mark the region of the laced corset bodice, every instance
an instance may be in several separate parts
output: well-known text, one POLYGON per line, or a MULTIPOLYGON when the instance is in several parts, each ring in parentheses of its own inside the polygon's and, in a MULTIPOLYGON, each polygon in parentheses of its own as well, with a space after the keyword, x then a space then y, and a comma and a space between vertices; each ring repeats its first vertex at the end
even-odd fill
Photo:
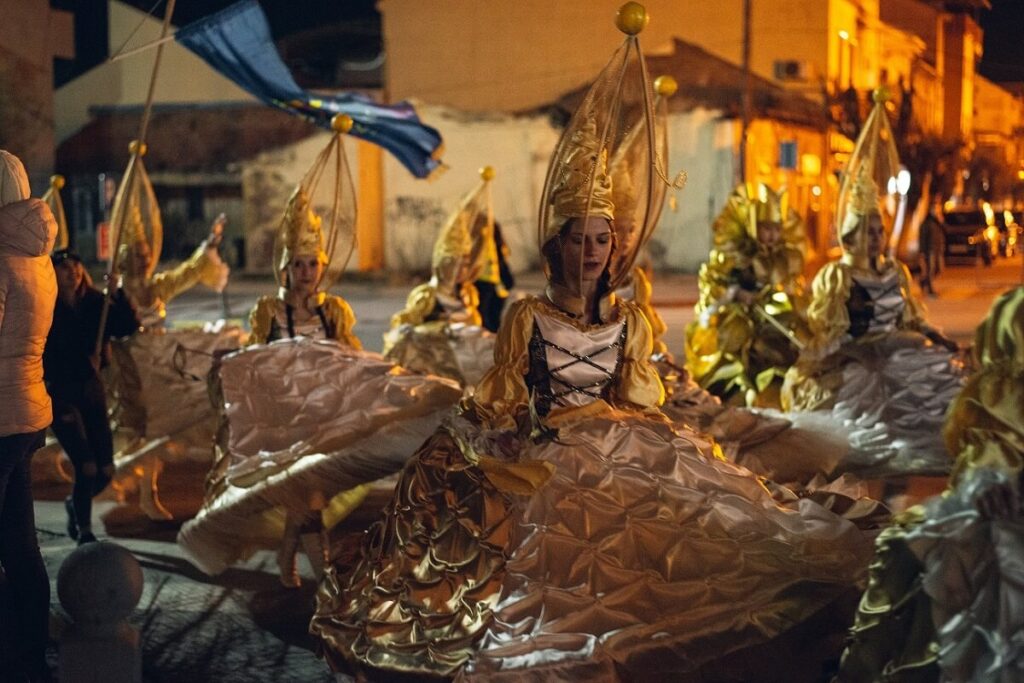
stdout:
POLYGON ((538 414, 545 415, 554 407, 582 406, 607 397, 617 375, 625 343, 626 331, 625 321, 621 320, 582 329, 559 317, 539 313, 534 316, 533 331, 529 346, 530 369, 526 379, 528 388, 534 396, 538 414))
POLYGON ((315 315, 302 322, 295 321, 294 310, 290 305, 284 303, 283 315, 275 316, 272 321, 268 341, 274 341, 280 339, 301 337, 316 340, 330 339, 326 318, 322 307, 317 307, 315 315))
POLYGON ((891 332, 899 327, 906 303, 901 290, 899 274, 896 269, 891 269, 882 274, 870 273, 854 273, 848 306, 851 322, 850 333, 854 338, 868 333, 891 332))

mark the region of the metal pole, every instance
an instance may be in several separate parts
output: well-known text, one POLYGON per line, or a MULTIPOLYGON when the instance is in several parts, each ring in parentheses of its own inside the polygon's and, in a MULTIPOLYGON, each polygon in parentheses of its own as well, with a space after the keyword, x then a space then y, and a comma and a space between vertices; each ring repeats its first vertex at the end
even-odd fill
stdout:
POLYGON ((743 11, 743 47, 742 58, 743 80, 741 137, 740 141, 738 182, 746 182, 747 150, 748 131, 750 123, 752 100, 750 70, 752 0, 744 0, 743 11))

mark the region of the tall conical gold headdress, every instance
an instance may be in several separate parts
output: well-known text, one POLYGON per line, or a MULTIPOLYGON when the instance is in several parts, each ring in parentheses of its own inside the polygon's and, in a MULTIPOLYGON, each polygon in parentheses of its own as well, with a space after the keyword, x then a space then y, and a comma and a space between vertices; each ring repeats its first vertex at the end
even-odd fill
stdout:
POLYGON ((549 166, 538 222, 538 246, 542 249, 563 227, 568 219, 594 216, 607 219, 615 226, 629 224, 629 244, 620 244, 609 265, 610 287, 618 287, 631 276, 632 264, 654 229, 664 196, 663 178, 657 167, 660 150, 653 95, 638 37, 648 21, 646 11, 638 2, 628 2, 620 8, 615 24, 627 37, 588 91, 567 125, 556 148, 549 166))
POLYGON ((449 288, 461 283, 455 281, 461 275, 468 280, 484 278, 493 270, 496 276, 498 267, 496 249, 494 241, 494 221, 491 190, 491 182, 496 174, 491 166, 480 169, 480 181, 461 201, 458 207, 449 217, 439 232, 432 255, 432 273, 437 282, 449 288), (468 263, 471 267, 466 270, 461 266, 468 263))
POLYGON ((147 146, 135 139, 129 146, 131 157, 128 168, 120 184, 115 197, 111 214, 111 231, 119 243, 113 246, 112 257, 117 259, 117 269, 133 282, 145 281, 153 274, 159 262, 162 249, 163 225, 160 211, 151 182, 142 159, 147 153, 147 146), (131 255, 135 249, 144 250, 148 256, 145 260, 132 258, 131 255))
POLYGON ((66 216, 60 193, 66 183, 64 177, 58 174, 51 176, 49 187, 41 198, 49 207, 56 221, 58 228, 58 233, 54 245, 54 250, 67 249, 69 242, 69 236, 66 216))
POLYGON ((332 120, 333 135, 289 198, 275 239, 274 250, 275 276, 281 286, 285 285, 285 270, 293 257, 301 255, 315 255, 325 267, 320 286, 324 290, 335 282, 346 267, 356 246, 356 204, 354 188, 341 136, 353 128, 353 121, 348 115, 338 114, 332 120))
POLYGON ((879 215, 886 219, 880 198, 889 194, 892 179, 896 178, 900 169, 898 155, 893 134, 886 111, 888 93, 882 88, 873 93, 874 105, 858 139, 845 169, 837 204, 836 223, 843 252, 843 261, 858 268, 870 267, 867 251, 867 226, 870 215, 879 215))

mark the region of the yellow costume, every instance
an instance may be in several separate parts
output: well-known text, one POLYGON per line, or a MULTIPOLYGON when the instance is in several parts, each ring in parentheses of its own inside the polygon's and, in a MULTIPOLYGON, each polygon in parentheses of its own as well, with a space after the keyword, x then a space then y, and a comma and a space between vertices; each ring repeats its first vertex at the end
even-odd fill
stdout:
POLYGON ((1019 516, 990 520, 979 514, 979 501, 996 487, 1010 486, 1019 505, 1021 473, 1024 469, 1024 288, 1018 288, 999 297, 975 335, 974 357, 978 368, 951 407, 944 428, 945 442, 957 461, 946 492, 897 516, 894 525, 879 536, 866 590, 862 598, 837 680, 847 683, 886 681, 901 683, 942 680, 999 683, 1019 679, 1024 663, 1020 637, 1024 629, 1021 559, 1024 548, 1019 516))
POLYGON ((275 272, 281 286, 276 297, 264 296, 259 299, 250 314, 250 344, 261 344, 284 338, 307 337, 317 339, 330 339, 357 350, 362 349, 362 344, 353 331, 356 320, 350 306, 342 297, 321 291, 315 292, 305 304, 313 309, 315 316, 303 325, 295 324, 295 307, 290 303, 286 272, 293 258, 301 256, 315 256, 325 270, 331 260, 325 248, 328 241, 323 232, 323 218, 312 209, 309 190, 300 184, 292 194, 285 209, 275 248, 277 266, 275 272))
MULTIPOLYGON (((172 513, 159 501, 158 478, 167 463, 197 462, 199 470, 210 460, 209 445, 217 424, 216 414, 209 402, 204 382, 212 364, 213 356, 238 349, 245 334, 236 326, 165 328, 166 305, 171 299, 199 283, 220 291, 226 286, 229 269, 219 258, 215 245, 203 242, 186 262, 168 271, 156 272, 162 249, 162 219, 152 186, 142 161, 146 145, 131 144, 133 158, 116 195, 111 222, 118 242, 114 247, 116 270, 123 278, 123 287, 136 306, 144 333, 111 342, 111 360, 109 382, 112 429, 116 445, 114 488, 121 497, 137 488, 142 509, 152 519, 171 519, 172 513)), ((189 516, 192 509, 178 512, 189 516)))
POLYGON ((807 318, 812 336, 797 363, 786 374, 781 400, 785 410, 830 412, 837 429, 848 429, 852 452, 840 468, 855 470, 864 477, 910 473, 947 473, 950 461, 938 434, 947 408, 962 384, 962 365, 950 350, 956 347, 925 323, 922 307, 910 289, 910 277, 904 264, 885 256, 885 229, 888 219, 880 197, 900 168, 884 105, 884 96, 876 96, 876 103, 851 156, 839 197, 841 203, 837 218, 843 253, 840 261, 826 264, 814 278, 807 318), (869 250, 869 240, 875 240, 874 251, 869 250))
POLYGON ((499 276, 490 187, 495 172, 490 166, 480 171, 481 182, 467 194, 439 232, 432 254, 432 280, 414 288, 409 295, 404 309, 392 316, 390 329, 384 336, 383 352, 386 358, 407 369, 452 378, 466 386, 473 386, 490 366, 493 353, 493 335, 483 329, 479 309, 479 293, 473 282, 481 278, 488 282, 499 276))
POLYGON ((696 318, 686 329, 686 364, 696 382, 713 393, 730 402, 763 407, 778 407, 778 394, 784 373, 797 360, 798 346, 807 336, 803 319, 805 302, 803 273, 805 240, 802 221, 783 196, 764 186, 750 187, 743 185, 735 190, 714 225, 714 247, 699 273, 699 299, 695 308, 696 318), (770 229, 779 233, 771 244, 757 234, 770 229))
POLYGON ((344 117, 335 117, 335 135, 289 199, 274 248, 280 289, 278 297, 262 297, 252 312, 252 345, 219 361, 210 392, 222 418, 215 445, 215 463, 209 474, 205 503, 195 518, 182 528, 178 540, 199 568, 214 575, 260 548, 277 547, 282 582, 291 588, 300 584, 295 555, 301 542, 317 574, 330 554, 327 531, 360 504, 369 490, 368 483, 398 471, 413 448, 428 437, 461 396, 461 389, 449 380, 409 373, 376 355, 364 352, 352 330, 356 319, 344 299, 317 290, 301 303, 312 316, 298 317, 298 287, 289 290, 291 272, 307 276, 312 262, 322 269, 317 289, 339 275, 354 242, 355 211, 354 196, 340 135, 348 129, 344 117))
MULTIPOLYGON (((828 605, 861 575, 870 543, 855 527, 806 499, 795 505, 780 505, 754 475, 715 457, 713 442, 686 429, 675 430, 658 410, 664 391, 651 359, 652 331, 639 305, 619 300, 612 292, 630 276, 635 253, 619 254, 611 247, 595 297, 583 298, 558 275, 569 268, 560 243, 608 225, 592 218, 620 220, 606 163, 637 117, 652 118, 636 33, 643 27, 643 9, 631 2, 619 13, 632 35, 593 86, 556 148, 545 189, 537 241, 552 273, 544 293, 513 304, 499 331, 493 365, 470 400, 415 452, 402 474, 382 520, 368 532, 355 565, 331 567, 321 583, 311 630, 332 667, 372 681, 403 677, 529 680, 642 680, 654 670, 667 680, 697 680, 725 665, 740 680, 756 680, 758 644, 785 648, 785 631, 828 605), (644 96, 644 110, 618 108, 623 82, 644 96)), ((654 181, 651 164, 636 164, 632 184, 640 194, 654 181)), ((640 250, 653 227, 642 213, 629 252, 640 250)))

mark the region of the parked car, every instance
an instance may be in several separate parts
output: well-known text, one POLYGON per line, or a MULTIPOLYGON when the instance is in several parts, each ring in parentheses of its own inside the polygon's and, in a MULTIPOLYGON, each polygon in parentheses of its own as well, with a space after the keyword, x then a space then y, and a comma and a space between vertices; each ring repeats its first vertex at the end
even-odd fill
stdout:
POLYGON ((991 238, 989 228, 993 227, 989 222, 985 212, 979 209, 949 211, 945 214, 943 228, 945 236, 945 259, 947 263, 957 260, 965 260, 974 263, 980 260, 987 266, 992 264, 994 251, 998 247, 991 238))
POLYGON ((1021 247, 1020 243, 1022 230, 1024 230, 1021 226, 1017 216, 1012 212, 1008 210, 994 213, 995 224, 999 231, 999 238, 998 247, 1000 255, 1006 257, 1010 257, 1020 252, 1021 247))

